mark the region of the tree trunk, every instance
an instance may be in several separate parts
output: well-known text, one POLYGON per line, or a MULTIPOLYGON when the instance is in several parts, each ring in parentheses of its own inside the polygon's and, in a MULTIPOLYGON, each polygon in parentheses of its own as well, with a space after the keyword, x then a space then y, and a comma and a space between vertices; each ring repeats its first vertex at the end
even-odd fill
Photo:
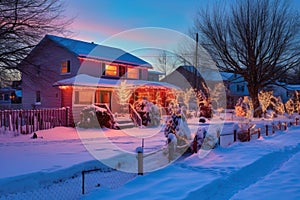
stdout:
POLYGON ((258 118, 260 118, 262 114, 262 112, 259 101, 258 94, 259 93, 257 88, 253 87, 252 87, 248 85, 248 87, 249 93, 253 104, 254 114, 253 112, 253 117, 258 118))

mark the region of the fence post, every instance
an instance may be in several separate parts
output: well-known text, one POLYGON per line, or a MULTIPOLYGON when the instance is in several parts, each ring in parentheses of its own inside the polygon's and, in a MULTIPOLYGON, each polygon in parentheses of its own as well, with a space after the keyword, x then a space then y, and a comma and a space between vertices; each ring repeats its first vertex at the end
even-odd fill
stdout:
POLYGON ((284 122, 284 130, 287 130, 287 122, 284 122))
POLYGON ((298 125, 299 118, 295 118, 295 124, 298 125))
POLYGON ((276 133, 275 132, 275 124, 272 124, 272 134, 276 133))
POLYGON ((85 179, 85 173, 86 172, 82 171, 82 193, 84 196, 85 190, 84 192, 85 187, 84 189, 85 179))
POLYGON ((237 139, 236 135, 237 137, 237 130, 234 130, 234 142, 236 142, 236 137, 237 139))
POLYGON ((258 137, 259 139, 261 135, 261 131, 259 127, 258 129, 258 137))
POLYGON ((266 125, 266 136, 268 136, 268 125, 266 125))
POLYGON ((142 147, 138 147, 137 146, 136 151, 138 155, 137 154, 138 164, 138 175, 143 175, 143 149, 142 147))

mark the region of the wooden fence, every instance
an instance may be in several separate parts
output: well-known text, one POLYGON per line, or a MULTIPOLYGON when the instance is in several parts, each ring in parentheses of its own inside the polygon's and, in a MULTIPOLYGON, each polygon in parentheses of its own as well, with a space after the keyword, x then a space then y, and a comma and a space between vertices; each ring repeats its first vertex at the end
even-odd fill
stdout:
POLYGON ((69 106, 65 108, 50 109, 30 110, 4 110, 0 111, 0 128, 5 131, 12 131, 17 133, 26 134, 32 133, 36 131, 41 130, 53 128, 57 126, 69 126, 70 122, 70 111, 69 106))

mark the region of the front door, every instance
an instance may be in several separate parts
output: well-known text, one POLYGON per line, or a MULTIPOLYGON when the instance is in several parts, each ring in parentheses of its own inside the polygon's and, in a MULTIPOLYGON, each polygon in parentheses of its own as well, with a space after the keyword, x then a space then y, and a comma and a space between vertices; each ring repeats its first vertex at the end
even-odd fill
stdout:
POLYGON ((111 110, 111 91, 99 90, 97 90, 96 93, 95 98, 95 102, 98 103, 104 103, 108 105, 111 110))

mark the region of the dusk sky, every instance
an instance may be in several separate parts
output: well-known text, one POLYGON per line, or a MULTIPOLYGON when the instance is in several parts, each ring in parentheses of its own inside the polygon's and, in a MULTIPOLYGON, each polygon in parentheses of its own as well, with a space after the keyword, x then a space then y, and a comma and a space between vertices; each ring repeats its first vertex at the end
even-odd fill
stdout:
MULTIPOLYGON (((189 0, 185 1, 179 0, 153 0, 149 1, 141 0, 83 0, 78 0, 74 1, 68 0, 64 0, 66 3, 66 14, 71 17, 75 17, 71 28, 73 32, 73 38, 89 42, 94 42, 100 44, 117 47, 143 57, 142 55, 136 52, 132 52, 131 50, 152 44, 157 47, 168 40, 169 43, 164 46, 175 45, 176 36, 165 37, 161 31, 155 31, 150 34, 150 30, 145 30, 135 34, 131 33, 117 39, 111 39, 112 36, 119 37, 115 35, 133 29, 147 27, 166 28, 172 30, 188 35, 189 28, 192 27, 196 12, 201 8, 205 8, 213 5, 221 0, 189 0), (106 42, 108 38, 113 41, 106 42), (139 44, 147 42, 149 44, 139 44), (133 43, 137 43, 136 47, 133 43), (135 47, 128 47, 132 45, 135 47)), ((300 0, 289 0, 294 8, 299 9, 300 7, 300 0)), ((168 49, 174 48, 173 46, 168 49)))
MULTIPOLYGON (((159 27, 171 29, 181 32, 185 34, 192 25, 195 14, 199 7, 205 7, 209 4, 211 5, 220 0, 189 0, 185 1, 179 0, 153 0, 149 1, 141 0, 85 0, 77 1, 65 0, 66 4, 67 15, 76 17, 72 26, 75 38, 90 41, 99 42, 117 33, 131 29, 145 27, 159 27)), ((300 8, 300 0, 290 0, 291 3, 294 8, 300 8)))

